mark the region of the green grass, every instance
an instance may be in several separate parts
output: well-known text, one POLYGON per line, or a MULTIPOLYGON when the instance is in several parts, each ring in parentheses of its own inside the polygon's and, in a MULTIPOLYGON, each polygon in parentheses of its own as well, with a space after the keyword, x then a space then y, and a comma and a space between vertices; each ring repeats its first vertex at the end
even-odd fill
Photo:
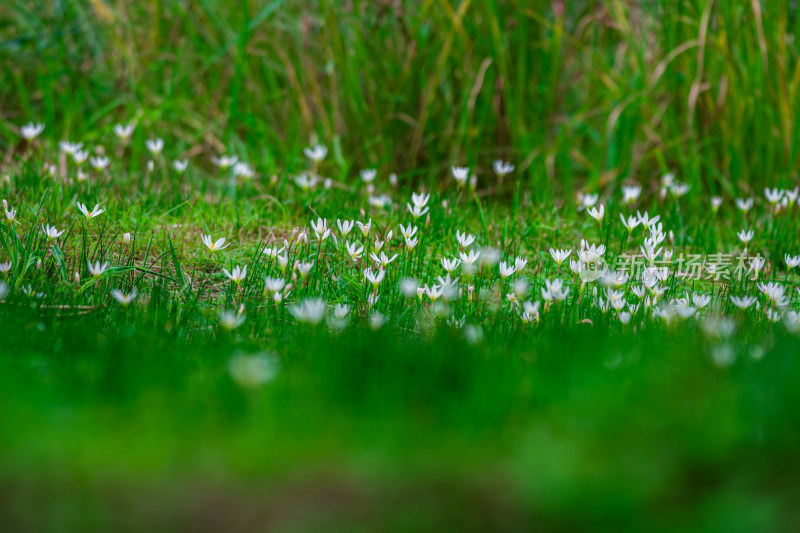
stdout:
POLYGON ((763 195, 765 186, 791 191, 797 184, 798 13, 792 2, 629 1, 217 2, 32 2, 12 0, 0 7, 0 195, 16 213, 13 222, 0 215, 0 479, 0 515, 13 531, 699 531, 785 531, 797 529, 800 349, 798 272, 784 258, 800 254, 796 201, 774 207, 763 195), (639 211, 660 215, 670 274, 641 297, 639 275, 618 284, 631 318, 604 306, 613 294, 570 270, 582 239, 607 246, 606 263, 619 270, 623 253, 637 252, 647 234, 641 225, 629 234, 619 219, 639 211), (506 262, 527 258, 525 268, 503 280, 495 261, 472 273, 458 267, 458 292, 437 298, 403 294, 400 280, 412 276, 420 286, 440 284, 443 258, 458 257, 457 230, 476 236, 471 248, 506 262), (682 256, 742 253, 739 230, 754 230, 746 254, 767 260, 757 279, 694 279, 675 275, 682 256), (377 238, 392 261, 377 289, 364 278, 377 238), (66 138, 111 161, 101 172, 58 150, 66 138), (210 157, 233 153, 255 171, 250 179, 216 167, 210 157), (296 318, 297 304, 319 297, 328 305, 318 325, 296 318), (583 193, 598 194, 606 215, 599 224, 576 205, 583 193), (430 193, 429 214, 412 218, 405 205, 422 190, 430 193), (336 220, 373 221, 369 235, 340 233, 336 220), (542 291, 558 277, 570 291, 564 302, 547 301, 542 291), (451 165, 469 166, 478 183, 459 188, 451 176, 451 165), (34 143, 21 140, 20 127, 31 120, 47 126, 34 143), (324 162, 311 164, 302 149, 319 141, 329 148, 324 162), (711 296, 711 304, 681 319, 695 292, 711 296), (770 281, 786 289, 780 306, 757 285, 770 281), (117 122, 137 125, 129 142, 119 142, 112 129, 117 122), (310 226, 325 217, 333 235, 320 243, 310 226), (211 253, 200 236, 225 237, 230 247, 211 253), (491 170, 495 158, 517 166, 501 181, 491 170), (416 247, 405 245, 399 224, 418 226, 416 247), (265 277, 285 280, 279 303, 265 287, 265 277), (619 188, 640 184, 642 197, 627 205, 619 188), (79 201, 106 211, 90 221, 76 209, 79 201), (740 311, 729 297, 752 294, 758 304, 740 311), (287 246, 285 268, 262 249, 287 246), (114 289, 138 293, 127 307, 111 297, 114 289), (163 137, 164 153, 151 156, 144 141, 163 137), (345 242, 365 247, 360 261, 347 258, 345 242), (245 265, 248 274, 239 285, 223 274, 245 265), (294 180, 301 173, 320 179, 306 192, 294 180), (548 249, 574 250, 559 268, 548 249), (521 317, 525 302, 541 304, 529 322, 521 317), (359 171, 377 168, 373 185, 361 183, 359 171), (335 303, 350 307, 344 323, 332 315, 335 303), (668 171, 690 191, 663 185, 668 171), (50 240, 41 229, 46 223, 65 233, 50 240), (745 213, 733 201, 751 197, 755 205, 745 213), (98 261, 110 267, 95 277, 88 264, 98 261), (709 209, 712 194, 724 198, 718 213, 709 209), (174 159, 189 160, 184 174, 173 169, 174 159), (314 261, 306 278, 295 263, 314 261), (506 299, 516 289, 519 307, 506 299))

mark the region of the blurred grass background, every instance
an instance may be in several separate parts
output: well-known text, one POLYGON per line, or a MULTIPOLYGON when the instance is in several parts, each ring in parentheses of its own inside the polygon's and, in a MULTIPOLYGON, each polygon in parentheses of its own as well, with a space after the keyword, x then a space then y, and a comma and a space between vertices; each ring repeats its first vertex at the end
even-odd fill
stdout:
POLYGON ((575 182, 601 188, 628 179, 648 181, 670 169, 694 187, 717 193, 788 183, 797 172, 798 47, 795 1, 719 0, 336 1, 96 0, 74 2, 6 0, 0 8, 0 150, 18 143, 17 126, 32 119, 47 123, 46 136, 98 142, 109 138, 112 123, 139 120, 138 149, 150 135, 163 136, 183 154, 238 152, 264 172, 289 167, 302 157, 300 149, 315 139, 333 146, 343 173, 366 166, 442 179, 449 164, 461 163, 485 170, 495 156, 513 160, 531 187, 546 187, 555 182, 567 192, 575 182))

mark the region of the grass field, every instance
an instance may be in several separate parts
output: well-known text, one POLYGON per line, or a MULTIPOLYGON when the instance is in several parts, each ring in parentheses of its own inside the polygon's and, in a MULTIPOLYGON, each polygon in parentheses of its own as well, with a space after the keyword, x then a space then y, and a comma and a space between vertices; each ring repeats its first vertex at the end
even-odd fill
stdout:
POLYGON ((424 1, 332 2, 109 1, 59 2, 11 0, 0 6, 0 380, 0 514, 9 531, 720 531, 795 531, 800 525, 800 423, 800 227, 798 223, 798 13, 794 1, 424 1))

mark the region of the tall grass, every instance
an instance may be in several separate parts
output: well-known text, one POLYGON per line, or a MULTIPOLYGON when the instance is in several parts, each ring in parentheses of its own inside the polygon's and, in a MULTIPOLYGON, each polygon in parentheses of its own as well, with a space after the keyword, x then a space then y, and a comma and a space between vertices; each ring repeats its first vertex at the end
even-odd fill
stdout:
POLYGON ((795 38, 799 24, 792 2, 687 0, 665 1, 561 1, 453 2, 446 0, 379 2, 353 1, 196 2, 152 1, 31 2, 11 0, 0 8, 0 149, 8 154, 16 142, 15 127, 31 118, 46 122, 52 140, 68 136, 93 141, 107 135, 113 122, 137 118, 145 127, 136 132, 140 141, 151 132, 181 139, 177 152, 193 154, 231 150, 247 156, 264 172, 292 166, 302 147, 315 137, 332 144, 341 174, 369 165, 401 173, 401 178, 432 182, 443 177, 446 166, 458 161, 481 169, 496 155, 517 161, 537 190, 563 192, 584 184, 607 186, 629 178, 646 183, 669 169, 694 186, 719 192, 783 184, 797 172, 798 49, 795 38))

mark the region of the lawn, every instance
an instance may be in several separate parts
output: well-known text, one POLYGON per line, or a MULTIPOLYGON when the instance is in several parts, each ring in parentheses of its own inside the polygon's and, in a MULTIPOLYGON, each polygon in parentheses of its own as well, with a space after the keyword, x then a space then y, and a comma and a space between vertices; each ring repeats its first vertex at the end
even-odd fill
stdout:
POLYGON ((797 166, 798 14, 794 2, 495 1, 351 2, 264 1, 40 2, 12 0, 0 8, 0 434, 0 514, 10 531, 792 531, 800 525, 800 469, 795 467, 800 439, 800 239, 797 166))

